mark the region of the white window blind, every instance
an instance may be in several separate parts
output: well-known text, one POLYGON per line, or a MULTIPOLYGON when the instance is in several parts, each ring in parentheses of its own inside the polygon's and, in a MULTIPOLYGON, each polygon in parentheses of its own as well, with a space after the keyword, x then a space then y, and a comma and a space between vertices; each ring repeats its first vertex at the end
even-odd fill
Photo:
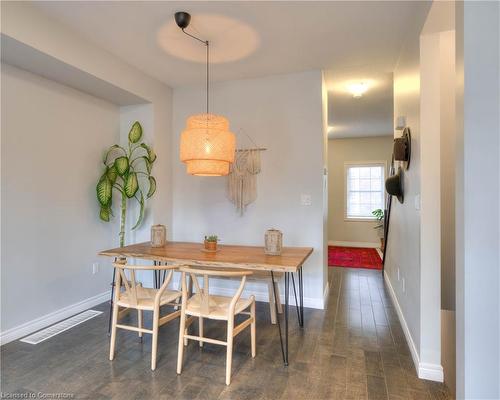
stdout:
POLYGON ((373 219, 372 211, 376 209, 384 209, 384 178, 385 164, 381 163, 374 163, 372 164, 346 164, 346 218, 359 219, 364 219, 368 218, 373 219))

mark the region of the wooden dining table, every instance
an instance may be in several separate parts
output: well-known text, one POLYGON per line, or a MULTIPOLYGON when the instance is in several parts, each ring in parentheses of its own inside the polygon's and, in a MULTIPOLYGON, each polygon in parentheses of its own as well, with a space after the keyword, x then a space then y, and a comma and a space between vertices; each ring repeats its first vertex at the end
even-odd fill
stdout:
MULTIPOLYGON (((304 328, 303 279, 303 265, 314 249, 310 247, 283 247, 281 255, 266 255, 263 247, 257 246, 231 245, 218 245, 217 252, 203 252, 203 245, 199 243, 183 242, 168 242, 162 247, 152 247, 150 241, 102 251, 98 254, 102 256, 134 258, 153 261, 155 264, 160 263, 223 268, 237 268, 255 271, 267 271, 273 283, 275 273, 283 273, 285 290, 284 325, 284 332, 283 334, 279 317, 277 323, 284 365, 288 366, 289 303, 290 280, 292 282, 299 326, 304 328)), ((160 287, 163 277, 155 271, 154 282, 155 287, 160 287)), ((276 290, 274 283, 273 286, 276 308, 278 303, 276 290)), ((113 299, 115 273, 113 270, 113 277, 111 303, 113 299)))

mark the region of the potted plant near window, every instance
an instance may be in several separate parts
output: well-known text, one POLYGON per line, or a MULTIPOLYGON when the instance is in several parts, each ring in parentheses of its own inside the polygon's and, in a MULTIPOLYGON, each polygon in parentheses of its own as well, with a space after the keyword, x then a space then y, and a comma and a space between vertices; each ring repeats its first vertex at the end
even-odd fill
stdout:
POLYGON ((205 250, 209 251, 213 251, 213 252, 217 251, 217 245, 218 239, 217 235, 208 235, 210 236, 205 236, 204 242, 204 246, 205 250))
POLYGON ((376 229, 381 243, 381 250, 383 251, 385 246, 384 229, 384 210, 380 209, 375 209, 377 210, 372 211, 372 216, 373 214, 378 222, 378 224, 373 228, 376 229))

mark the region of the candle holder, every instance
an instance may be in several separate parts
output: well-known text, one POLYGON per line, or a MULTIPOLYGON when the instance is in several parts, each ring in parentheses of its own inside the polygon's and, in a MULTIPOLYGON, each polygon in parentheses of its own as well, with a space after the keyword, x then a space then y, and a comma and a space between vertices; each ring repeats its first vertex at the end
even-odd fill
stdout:
POLYGON ((163 225, 157 224, 159 225, 152 225, 151 230, 151 247, 155 247, 156 248, 165 246, 166 242, 166 227, 163 225))
POLYGON ((282 249, 282 241, 283 235, 281 231, 276 229, 268 229, 265 234, 265 254, 270 255, 281 255, 282 249))

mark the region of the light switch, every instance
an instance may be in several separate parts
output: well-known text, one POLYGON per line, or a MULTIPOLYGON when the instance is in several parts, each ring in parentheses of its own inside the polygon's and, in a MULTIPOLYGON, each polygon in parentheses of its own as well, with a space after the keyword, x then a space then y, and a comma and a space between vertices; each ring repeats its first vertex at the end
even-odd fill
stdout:
POLYGON ((312 204, 312 200, 311 195, 307 194, 301 194, 301 205, 306 206, 311 206, 312 204))
POLYGON ((417 194, 414 199, 414 204, 415 210, 420 210, 421 206, 420 196, 421 195, 417 194))
POLYGON ((395 129, 398 130, 403 130, 406 126, 406 117, 404 116, 398 116, 396 120, 396 125, 395 129))

